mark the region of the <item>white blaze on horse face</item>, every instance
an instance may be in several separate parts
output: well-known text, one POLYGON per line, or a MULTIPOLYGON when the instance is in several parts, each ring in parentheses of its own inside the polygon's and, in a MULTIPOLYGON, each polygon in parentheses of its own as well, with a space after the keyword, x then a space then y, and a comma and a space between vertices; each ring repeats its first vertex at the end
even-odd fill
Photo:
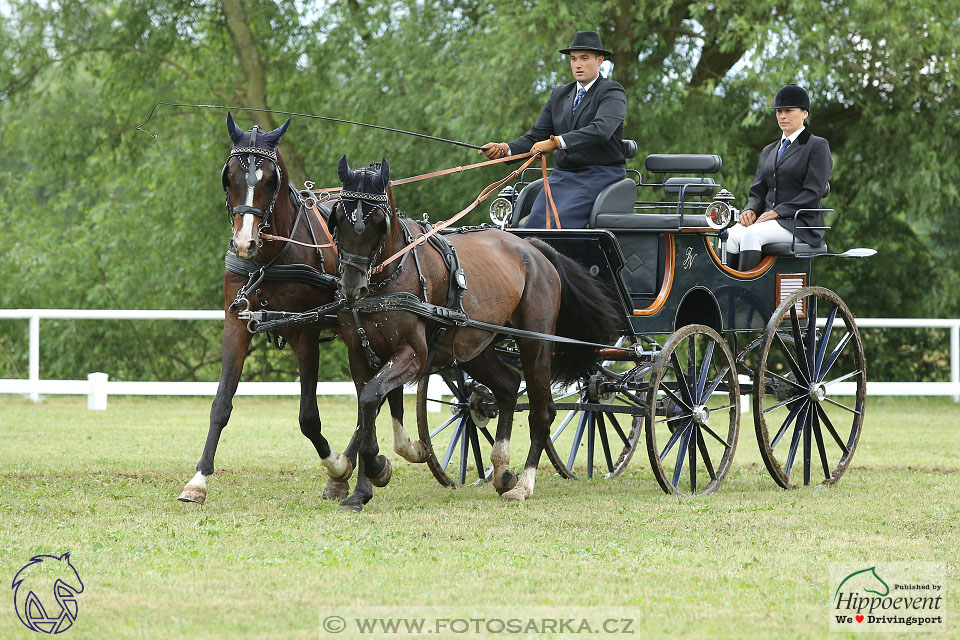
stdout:
MULTIPOLYGON (((241 258, 248 258, 248 246, 256 240, 254 233, 255 229, 254 225, 255 215, 248 213, 243 215, 242 222, 242 226, 235 238, 235 244, 237 248, 237 253, 241 258)), ((244 204, 249 207, 253 206, 254 193, 256 184, 253 186, 248 186, 244 204)), ((261 179, 263 174, 262 169, 256 169, 257 182, 261 179)))

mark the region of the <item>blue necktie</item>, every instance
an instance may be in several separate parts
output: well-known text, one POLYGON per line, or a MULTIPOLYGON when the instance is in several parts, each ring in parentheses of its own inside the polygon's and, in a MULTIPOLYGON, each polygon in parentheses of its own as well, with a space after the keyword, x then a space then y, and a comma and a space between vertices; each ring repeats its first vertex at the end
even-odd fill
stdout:
POLYGON ((582 99, 585 93, 585 89, 582 87, 580 87, 573 103, 573 107, 572 111, 575 115, 576 110, 582 99))
POLYGON ((790 139, 785 139, 778 153, 776 162, 779 163, 782 156, 791 143, 790 139))

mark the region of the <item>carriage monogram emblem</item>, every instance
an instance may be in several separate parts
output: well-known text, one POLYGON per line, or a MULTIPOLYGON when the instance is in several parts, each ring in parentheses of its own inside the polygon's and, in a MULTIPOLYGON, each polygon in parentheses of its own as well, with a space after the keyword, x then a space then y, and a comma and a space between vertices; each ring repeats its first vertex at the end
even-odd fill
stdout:
POLYGON ((688 270, 692 268, 694 260, 697 254, 693 253, 692 248, 688 247, 686 250, 685 256, 682 264, 684 269, 688 270))
POLYGON ((84 586, 76 570, 70 560, 70 552, 60 556, 46 555, 35 556, 17 572, 12 583, 12 588, 15 592, 14 598, 17 616, 24 625, 32 631, 48 634, 59 634, 70 628, 76 620, 78 610, 77 595, 83 592, 84 586))

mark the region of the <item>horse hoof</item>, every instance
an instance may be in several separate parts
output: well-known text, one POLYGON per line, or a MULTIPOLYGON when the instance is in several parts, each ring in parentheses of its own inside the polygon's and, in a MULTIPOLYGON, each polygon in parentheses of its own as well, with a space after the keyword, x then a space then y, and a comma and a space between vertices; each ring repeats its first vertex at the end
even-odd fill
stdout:
POLYGON ((327 500, 341 500, 345 498, 349 495, 349 483, 345 480, 329 478, 323 491, 322 495, 322 499, 327 500))
POLYGON ((177 500, 183 502, 190 502, 200 504, 204 504, 207 492, 205 487, 187 484, 177 500))
POLYGON ((340 475, 335 477, 330 475, 330 480, 337 480, 345 482, 349 480, 354 470, 354 467, 351 461, 348 458, 346 461, 346 468, 344 472, 340 475))
POLYGON ((393 471, 392 468, 392 464, 388 458, 384 457, 384 462, 385 462, 383 470, 375 477, 369 479, 372 484, 377 487, 385 487, 391 480, 393 471))
POLYGON ((342 511, 349 511, 358 513, 363 511, 364 505, 362 501, 353 501, 345 500, 339 504, 339 509, 342 511))
POLYGON ((494 484, 497 491, 501 496, 512 490, 516 487, 518 480, 518 475, 511 469, 507 469, 500 474, 499 479, 499 483, 495 481, 494 484))
POLYGON ((502 494, 501 497, 504 501, 519 502, 523 502, 527 497, 526 492, 522 486, 517 486, 512 489, 502 494))
POLYGON ((409 462, 416 464, 423 463, 428 459, 428 451, 426 447, 420 440, 411 442, 404 447, 395 447, 395 452, 409 462))

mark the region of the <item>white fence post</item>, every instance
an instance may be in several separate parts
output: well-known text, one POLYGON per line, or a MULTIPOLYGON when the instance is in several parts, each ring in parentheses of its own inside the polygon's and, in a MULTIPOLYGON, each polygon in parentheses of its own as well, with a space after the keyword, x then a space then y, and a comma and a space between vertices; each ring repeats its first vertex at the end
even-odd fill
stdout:
POLYGON ((88 375, 89 390, 88 395, 88 410, 107 410, 107 390, 108 374, 100 372, 95 372, 88 375))
POLYGON ((40 397, 39 388, 40 384, 39 369, 39 361, 40 357, 39 348, 39 315, 35 313, 29 317, 29 369, 30 391, 29 396, 32 401, 39 402, 40 397))
MULTIPOLYGON (((954 324, 951 328, 951 382, 955 385, 960 384, 960 324, 954 324)), ((954 393, 953 398, 954 403, 960 402, 960 395, 954 393)))

